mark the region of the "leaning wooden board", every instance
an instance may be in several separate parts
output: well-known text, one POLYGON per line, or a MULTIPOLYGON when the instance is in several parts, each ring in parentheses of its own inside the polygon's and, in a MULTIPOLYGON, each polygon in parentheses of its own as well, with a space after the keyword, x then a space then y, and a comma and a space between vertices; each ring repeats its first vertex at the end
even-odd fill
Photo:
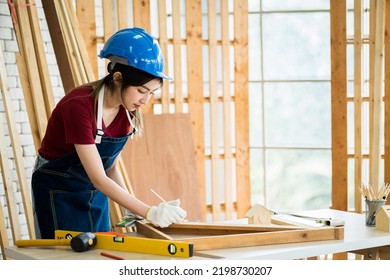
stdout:
POLYGON ((142 137, 129 140, 122 153, 122 158, 133 188, 135 196, 139 199, 150 205, 158 204, 162 201, 154 194, 149 189, 153 189, 158 193, 166 200, 180 199, 182 208, 186 210, 188 219, 198 221, 202 220, 202 202, 200 197, 201 191, 198 183, 195 158, 195 151, 192 136, 191 120, 189 114, 180 114, 164 114, 158 115, 144 114, 144 129, 142 137))
POLYGON ((156 228, 149 224, 141 221, 137 223, 137 232, 147 237, 181 241, 190 241, 194 246, 194 251, 227 248, 244 247, 253 246, 305 242, 331 240, 339 240, 344 239, 344 227, 303 228, 294 226, 282 226, 272 225, 268 226, 260 225, 222 224, 194 223, 187 222, 185 223, 174 224, 167 228, 156 228))

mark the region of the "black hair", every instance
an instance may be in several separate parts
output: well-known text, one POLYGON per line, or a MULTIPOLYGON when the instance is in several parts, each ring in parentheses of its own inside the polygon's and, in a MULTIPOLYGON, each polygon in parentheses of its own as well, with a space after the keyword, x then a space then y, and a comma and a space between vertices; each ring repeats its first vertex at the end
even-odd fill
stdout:
POLYGON ((154 79, 160 79, 160 83, 163 84, 163 79, 155 76, 149 73, 131 66, 126 65, 119 63, 115 63, 114 67, 111 67, 111 61, 108 65, 109 74, 104 78, 104 83, 108 88, 114 87, 113 76, 114 72, 120 72, 122 76, 122 91, 124 91, 127 87, 132 86, 140 86, 145 84, 154 79))

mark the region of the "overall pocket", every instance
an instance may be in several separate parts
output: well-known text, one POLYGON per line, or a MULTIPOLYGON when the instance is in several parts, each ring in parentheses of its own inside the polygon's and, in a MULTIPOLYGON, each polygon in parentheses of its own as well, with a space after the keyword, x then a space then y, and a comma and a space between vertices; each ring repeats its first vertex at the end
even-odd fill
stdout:
POLYGON ((86 190, 75 192, 60 191, 52 190, 50 193, 50 199, 55 229, 80 231, 87 232, 108 231, 110 227, 108 205, 108 200, 106 196, 99 191, 95 190, 86 190))

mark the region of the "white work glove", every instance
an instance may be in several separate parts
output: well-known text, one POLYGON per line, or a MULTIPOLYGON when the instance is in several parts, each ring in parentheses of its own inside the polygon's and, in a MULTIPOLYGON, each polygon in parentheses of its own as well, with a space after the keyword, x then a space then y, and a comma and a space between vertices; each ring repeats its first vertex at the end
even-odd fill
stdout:
POLYGON ((167 227, 171 224, 181 222, 185 219, 187 212, 178 206, 181 204, 179 199, 171 201, 167 202, 162 202, 156 206, 152 206, 149 210, 146 216, 146 219, 151 222, 155 226, 157 226, 162 228, 167 227))

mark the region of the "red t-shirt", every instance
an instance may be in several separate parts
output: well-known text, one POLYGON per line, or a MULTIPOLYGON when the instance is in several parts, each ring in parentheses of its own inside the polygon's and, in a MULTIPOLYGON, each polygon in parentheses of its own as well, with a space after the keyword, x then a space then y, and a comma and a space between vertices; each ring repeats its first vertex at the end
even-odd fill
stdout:
MULTIPOLYGON (((74 144, 94 144, 97 127, 96 120, 96 116, 94 112, 94 98, 91 94, 93 90, 92 86, 82 86, 71 91, 60 100, 53 111, 49 119, 45 135, 38 153, 44 158, 50 160, 56 159, 74 150, 74 144)), ((123 137, 129 133, 130 125, 124 106, 120 106, 120 110, 115 118, 107 128, 103 122, 103 127, 104 133, 103 137, 123 137)))

